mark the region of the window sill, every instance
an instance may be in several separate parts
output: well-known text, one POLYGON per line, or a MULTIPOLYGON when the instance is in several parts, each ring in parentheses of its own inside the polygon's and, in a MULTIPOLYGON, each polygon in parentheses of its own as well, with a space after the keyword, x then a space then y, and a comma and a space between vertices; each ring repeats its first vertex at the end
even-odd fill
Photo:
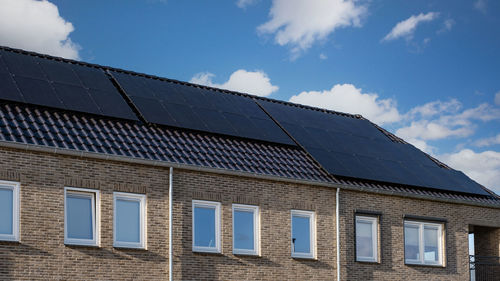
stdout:
POLYGON ((70 247, 93 248, 100 248, 100 245, 90 244, 84 244, 68 243, 67 242, 63 244, 66 245, 64 246, 70 247))
POLYGON ((366 264, 370 264, 377 265, 382 263, 379 261, 368 261, 356 260, 357 263, 366 264))
POLYGON ((143 247, 137 247, 127 246, 123 246, 113 245, 113 249, 114 248, 118 250, 132 250, 143 251, 147 251, 147 248, 143 247))
POLYGON ((202 255, 220 256, 222 256, 224 255, 220 252, 201 251, 199 250, 192 250, 192 252, 193 254, 202 255))
POLYGON ((261 255, 256 253, 243 253, 233 252, 233 255, 237 256, 246 257, 261 257, 261 255))
POLYGON ((293 258, 291 259, 300 260, 315 261, 319 260, 315 257, 299 256, 290 256, 293 258))
POLYGON ((446 266, 444 265, 432 264, 428 264, 412 263, 406 263, 405 261, 405 265, 407 266, 416 267, 439 268, 446 268, 446 266))

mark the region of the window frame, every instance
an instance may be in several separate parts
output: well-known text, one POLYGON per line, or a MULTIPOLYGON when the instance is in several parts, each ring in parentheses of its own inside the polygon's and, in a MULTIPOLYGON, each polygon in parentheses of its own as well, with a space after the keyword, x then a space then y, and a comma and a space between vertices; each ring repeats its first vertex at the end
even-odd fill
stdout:
POLYGON ((233 229, 232 233, 233 237, 233 254, 246 255, 256 255, 256 256, 260 255, 260 211, 259 206, 252 205, 236 204, 232 204, 232 225, 233 229), (254 225, 253 229, 254 237, 254 249, 252 250, 244 249, 240 249, 236 248, 235 243, 235 211, 240 211, 238 210, 247 211, 245 212, 251 211, 253 214, 253 221, 254 225))
POLYGON ((411 220, 404 220, 404 227, 403 231, 404 235, 404 258, 405 264, 410 265, 432 266, 439 267, 445 267, 445 232, 444 223, 436 222, 419 221, 411 220), (426 226, 436 229, 437 227, 438 233, 437 241, 438 243, 438 258, 439 258, 437 262, 425 261, 425 243, 424 232, 426 226), (407 225, 418 228, 419 237, 418 241, 419 245, 419 251, 420 259, 406 259, 406 229, 407 225))
POLYGON ((355 254, 357 262, 361 262, 380 263, 380 252, 379 248, 380 244, 379 234, 380 230, 380 220, 379 216, 373 216, 361 214, 356 214, 355 217, 355 254), (373 235, 372 236, 372 245, 373 257, 368 257, 358 256, 357 245, 358 247, 357 235, 358 229, 357 225, 358 221, 367 222, 371 223, 372 231, 373 235))
POLYGON ((0 241, 8 241, 19 242, 20 238, 20 182, 8 181, 0 180, 0 189, 12 190, 12 195, 13 199, 12 206, 12 234, 0 234, 0 241))
POLYGON ((71 187, 65 187, 64 190, 64 244, 69 245, 89 246, 98 247, 100 246, 100 191, 96 189, 92 189, 71 187), (67 210, 68 205, 67 202, 67 198, 68 194, 74 194, 82 196, 85 194, 93 194, 91 198, 93 203, 92 205, 93 211, 92 223, 93 227, 93 239, 68 238, 68 227, 67 210))
POLYGON ((113 192, 113 247, 120 248, 146 249, 147 245, 147 208, 146 195, 144 194, 129 193, 123 192, 113 192), (140 212, 139 217, 140 221, 139 226, 139 242, 133 242, 117 241, 117 203, 116 205, 117 200, 140 202, 139 209, 140 212))
POLYGON ((221 204, 220 202, 200 200, 192 200, 192 250, 193 252, 210 253, 221 253, 221 204), (196 246, 195 243, 195 210, 196 207, 206 208, 210 208, 215 210, 215 247, 196 246))
POLYGON ((291 251, 291 255, 293 258, 310 259, 316 259, 316 216, 314 211, 296 210, 291 210, 290 232, 291 236, 290 235, 291 251), (310 252, 308 253, 295 252, 294 248, 293 235, 293 220, 294 216, 301 217, 306 217, 310 219, 309 232, 310 230, 310 252))

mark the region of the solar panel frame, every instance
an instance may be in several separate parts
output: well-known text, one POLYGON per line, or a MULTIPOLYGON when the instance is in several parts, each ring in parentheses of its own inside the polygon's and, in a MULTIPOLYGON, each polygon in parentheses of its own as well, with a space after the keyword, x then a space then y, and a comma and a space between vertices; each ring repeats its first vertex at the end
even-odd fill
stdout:
POLYGON ((189 85, 137 75, 115 71, 111 71, 111 74, 147 122, 176 127, 258 140, 292 145, 296 145, 283 131, 250 97, 189 85), (153 104, 153 100, 160 104, 163 108, 153 104), (153 114, 147 112, 152 110, 157 113, 153 114), (258 126, 264 124, 265 130, 258 126), (150 100, 143 100, 146 96, 150 100), (263 120, 268 120, 265 124, 263 120), (207 115, 203 115, 204 111, 207 115), (158 115, 162 115, 161 119, 158 115))
POLYGON ((369 121, 355 116, 348 116, 295 106, 263 99, 256 101, 276 119, 278 123, 324 167, 331 175, 392 183, 458 192, 489 195, 480 185, 470 179, 460 172, 443 168, 437 164, 426 154, 409 144, 396 142, 392 140, 369 121))

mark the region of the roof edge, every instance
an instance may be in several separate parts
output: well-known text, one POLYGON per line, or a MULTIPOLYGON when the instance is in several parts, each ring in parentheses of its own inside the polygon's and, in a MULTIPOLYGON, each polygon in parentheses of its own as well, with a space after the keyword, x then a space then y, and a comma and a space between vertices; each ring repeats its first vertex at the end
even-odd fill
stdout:
POLYGON ((152 160, 135 158, 124 156, 118 156, 100 153, 88 152, 59 148, 50 148, 45 146, 29 144, 22 144, 14 142, 0 140, 0 148, 4 148, 17 149, 34 152, 40 152, 68 156, 120 162, 137 164, 158 167, 171 167, 186 170, 220 174, 234 176, 240 176, 259 179, 299 184, 310 185, 321 187, 336 188, 359 192, 363 192, 407 198, 420 199, 432 201, 491 208, 500 209, 500 202, 497 204, 491 204, 458 199, 444 198, 440 198, 406 192, 398 191, 377 190, 360 185, 329 182, 324 182, 308 180, 295 179, 277 176, 251 173, 250 172, 238 171, 208 167, 203 167, 186 164, 181 164, 157 160, 152 160))

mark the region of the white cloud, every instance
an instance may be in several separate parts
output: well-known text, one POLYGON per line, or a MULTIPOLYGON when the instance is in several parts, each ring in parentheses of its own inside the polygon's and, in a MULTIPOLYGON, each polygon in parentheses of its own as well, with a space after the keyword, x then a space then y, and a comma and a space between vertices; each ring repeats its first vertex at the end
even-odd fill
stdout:
POLYGON ((494 101, 496 105, 500 105, 500 91, 496 93, 494 99, 494 101))
POLYGON ((483 13, 486 13, 487 11, 487 1, 485 0, 478 0, 474 2, 474 8, 478 10, 483 13))
POLYGON ((474 144, 475 145, 479 147, 491 146, 492 145, 500 144, 500 134, 497 135, 492 137, 479 139, 480 140, 475 141, 474 144))
POLYGON ((243 9, 256 3, 258 1, 256 0, 238 0, 236 3, 236 4, 238 7, 243 9))
POLYGON ((396 131, 396 135, 404 139, 436 140, 451 137, 464 137, 472 135, 474 131, 472 127, 463 126, 456 128, 451 128, 445 124, 439 122, 439 120, 434 121, 422 120, 412 122, 409 126, 401 128, 396 131))
POLYGON ((301 53, 309 48, 318 40, 324 39, 338 28, 351 26, 360 27, 362 18, 367 12, 367 7, 358 3, 361 1, 351 0, 273 0, 270 12, 270 20, 258 27, 258 31, 264 34, 274 34, 276 43, 282 46, 287 46, 291 47, 291 51, 292 59, 297 58, 301 53))
POLYGON ((443 23, 443 24, 442 28, 437 31, 438 34, 440 34, 451 30, 455 24, 456 22, 452 19, 446 19, 443 23))
POLYGON ((473 121, 480 121, 485 122, 493 120, 500 120, 500 110, 488 104, 481 104, 473 108, 462 110, 462 104, 455 99, 446 102, 438 101, 431 102, 414 108, 404 115, 404 120, 410 123, 396 130, 396 135, 404 139, 433 140, 438 140, 452 137, 459 138, 467 137, 473 135, 477 126, 473 121))
POLYGON ((52 3, 47 1, 23 0, 0 0, 0 45, 23 49, 68 58, 75 59, 79 58, 78 52, 79 46, 72 42, 68 35, 74 30, 73 25, 60 16, 57 6, 52 3))
POLYGON ((322 52, 319 56, 320 59, 322 60, 326 60, 328 58, 327 55, 326 55, 323 53, 322 52))
POLYGON ((474 180, 500 194, 500 152, 493 151, 475 152, 470 149, 463 149, 456 153, 446 154, 438 156, 439 159, 453 168, 462 171, 474 180))
POLYGON ((200 84, 213 87, 231 90, 261 96, 267 96, 279 89, 279 87, 271 83, 270 79, 264 71, 247 71, 243 69, 239 69, 231 74, 228 80, 220 85, 212 81, 215 76, 214 74, 206 72, 196 74, 190 81, 191 83, 200 84))
POLYGON ((434 12, 430 12, 426 14, 421 13, 418 15, 413 15, 407 19, 400 22, 395 25, 392 29, 381 41, 388 41, 397 39, 403 37, 408 40, 412 38, 415 30, 419 24, 423 22, 427 22, 431 21, 435 19, 439 16, 439 13, 434 12))
POLYGON ((361 89, 357 88, 351 84, 338 84, 333 86, 330 90, 303 92, 290 98, 291 102, 303 104, 333 110, 355 114, 361 114, 368 119, 380 125, 387 123, 391 123, 399 121, 402 118, 397 109, 395 100, 389 99, 379 99, 378 95, 374 93, 363 93, 361 89))

